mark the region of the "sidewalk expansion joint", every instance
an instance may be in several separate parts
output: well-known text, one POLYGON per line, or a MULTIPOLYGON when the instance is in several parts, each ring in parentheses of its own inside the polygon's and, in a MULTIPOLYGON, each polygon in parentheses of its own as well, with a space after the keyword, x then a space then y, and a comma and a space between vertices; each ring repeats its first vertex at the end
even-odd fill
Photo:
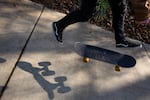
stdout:
POLYGON ((30 40, 37 25, 45 9, 45 6, 43 6, 40 14, 38 18, 33 27, 31 32, 24 45, 21 51, 21 53, 20 53, 18 58, 13 69, 12 70, 12 71, 9 76, 6 82, 4 87, 3 87, 1 92, 0 95, 0 100, 1 100, 2 97, 6 88, 7 87, 10 80, 11 80, 12 76, 14 73, 18 63, 20 60, 28 44, 30 40))
POLYGON ((142 44, 147 56, 148 56, 148 57, 150 61, 150 56, 147 49, 144 44, 145 43, 142 44))

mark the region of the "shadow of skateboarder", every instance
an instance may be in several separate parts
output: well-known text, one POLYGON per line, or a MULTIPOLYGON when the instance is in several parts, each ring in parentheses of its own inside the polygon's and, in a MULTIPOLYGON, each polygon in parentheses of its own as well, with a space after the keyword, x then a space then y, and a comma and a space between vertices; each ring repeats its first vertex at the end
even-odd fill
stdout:
POLYGON ((50 71, 48 68, 49 65, 50 67, 51 63, 49 62, 43 62, 37 63, 41 66, 43 66, 43 68, 36 68, 32 66, 33 65, 27 62, 21 61, 17 64, 18 66, 18 67, 27 72, 31 73, 35 79, 39 84, 47 93, 50 100, 53 100, 54 99, 54 95, 53 91, 56 89, 58 92, 59 93, 65 93, 71 91, 71 88, 64 85, 64 81, 65 81, 68 79, 64 76, 56 77, 54 80, 58 83, 50 83, 49 81, 45 80, 43 76, 47 76, 54 75, 55 73, 54 71, 50 71), (41 74, 39 73, 40 71, 41 73, 41 74))

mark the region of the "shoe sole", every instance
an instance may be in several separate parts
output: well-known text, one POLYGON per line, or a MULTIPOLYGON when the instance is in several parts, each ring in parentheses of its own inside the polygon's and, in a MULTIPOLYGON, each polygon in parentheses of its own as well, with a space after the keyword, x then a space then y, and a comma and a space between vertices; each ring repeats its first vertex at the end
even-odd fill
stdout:
POLYGON ((63 41, 60 41, 58 38, 57 27, 56 28, 55 23, 52 23, 53 32, 56 39, 59 43, 63 43, 63 41))
POLYGON ((138 47, 142 48, 144 46, 141 44, 137 46, 130 46, 122 44, 116 44, 116 47, 119 48, 134 48, 138 47))

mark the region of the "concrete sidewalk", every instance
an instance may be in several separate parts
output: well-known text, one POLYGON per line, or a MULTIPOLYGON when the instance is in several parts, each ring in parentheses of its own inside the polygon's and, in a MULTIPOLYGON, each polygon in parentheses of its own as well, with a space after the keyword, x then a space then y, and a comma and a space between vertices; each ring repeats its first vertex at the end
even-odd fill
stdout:
POLYGON ((3 100, 149 100, 150 96, 150 86, 149 88, 150 80, 150 45, 143 43, 143 48, 139 48, 121 49, 115 47, 114 34, 101 28, 91 24, 87 23, 77 23, 70 26, 64 31, 64 44, 62 45, 58 43, 54 37, 51 25, 53 21, 55 21, 61 18, 66 15, 45 8, 36 27, 35 24, 42 11, 42 6, 36 5, 30 2, 29 4, 34 6, 31 6, 22 12, 17 13, 16 9, 24 9, 23 6, 19 6, 19 8, 13 8, 15 7, 7 8, 11 5, 1 4, 2 8, 0 18, 3 23, 0 27, 1 32, 0 35, 0 48, 0 89, 4 89, 1 92, 2 95, 0 99, 3 100), (137 63, 135 67, 130 69, 122 69, 121 72, 114 72, 114 65, 106 63, 93 60, 86 64, 82 62, 82 58, 74 51, 74 42, 80 42, 90 44, 109 49, 119 52, 124 53, 131 55, 136 58, 137 63), (14 18, 12 15, 16 15, 21 17, 14 18), (15 12, 12 14, 9 12, 15 12), (25 47, 25 42, 27 44, 25 47), (8 16, 6 15, 11 14, 8 16))
MULTIPOLYGON (((21 2, 17 7, 14 7, 12 3, 4 0, 1 0, 0 3, 0 25, 0 86, 3 87, 4 87, 8 80, 11 74, 11 73, 14 69, 22 51, 25 45, 28 38, 33 30, 34 27, 40 15, 42 10, 42 6, 34 3, 34 4, 28 1, 21 2)), ((0 93, 2 90, 1 89, 0 87, 0 93)))

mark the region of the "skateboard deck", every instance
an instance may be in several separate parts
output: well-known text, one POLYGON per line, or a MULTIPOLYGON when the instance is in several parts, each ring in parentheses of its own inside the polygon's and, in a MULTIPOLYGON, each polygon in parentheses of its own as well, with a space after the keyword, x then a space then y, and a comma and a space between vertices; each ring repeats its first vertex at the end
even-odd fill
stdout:
POLYGON ((135 66, 136 62, 135 58, 132 57, 132 56, 124 54, 114 51, 98 47, 90 45, 79 43, 75 43, 75 51, 81 56, 83 56, 83 60, 86 62, 89 62, 89 58, 90 58, 100 61, 106 62, 112 64, 114 64, 116 67, 116 71, 118 68, 118 71, 120 67, 128 68, 133 67, 135 66))

